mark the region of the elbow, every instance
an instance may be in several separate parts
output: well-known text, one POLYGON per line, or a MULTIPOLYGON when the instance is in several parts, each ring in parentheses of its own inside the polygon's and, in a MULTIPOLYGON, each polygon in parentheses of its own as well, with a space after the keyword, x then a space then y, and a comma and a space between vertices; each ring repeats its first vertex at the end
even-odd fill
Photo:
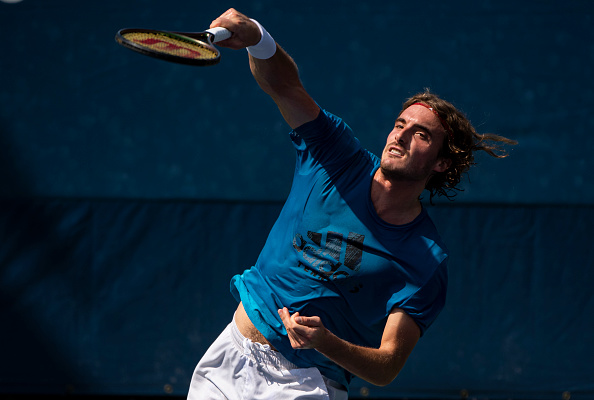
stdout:
POLYGON ((394 377, 390 377, 377 379, 372 382, 369 382, 376 386, 383 387, 384 387, 392 383, 395 378, 395 375, 394 377))

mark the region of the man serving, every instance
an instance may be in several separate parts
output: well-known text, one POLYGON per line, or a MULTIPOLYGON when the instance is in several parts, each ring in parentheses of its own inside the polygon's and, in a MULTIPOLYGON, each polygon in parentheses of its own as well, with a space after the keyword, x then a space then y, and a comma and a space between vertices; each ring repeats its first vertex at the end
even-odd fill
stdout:
POLYGON ((497 143, 514 143, 497 135, 479 135, 464 116, 449 103, 428 92, 422 93, 406 101, 387 137, 381 157, 377 157, 361 147, 348 125, 338 117, 320 108, 303 87, 295 63, 258 22, 231 8, 212 23, 210 28, 223 27, 233 32, 232 37, 217 44, 234 49, 248 48, 251 71, 259 86, 273 99, 292 131, 289 136, 296 150, 296 166, 291 191, 255 265, 231 279, 231 290, 239 304, 232 321, 198 363, 191 382, 188 399, 292 399, 301 398, 346 399, 350 381, 355 375, 375 385, 387 385, 398 375, 419 339, 444 307, 447 284, 447 249, 420 200, 422 192, 449 197, 473 162, 473 152, 480 150, 499 158, 497 143))

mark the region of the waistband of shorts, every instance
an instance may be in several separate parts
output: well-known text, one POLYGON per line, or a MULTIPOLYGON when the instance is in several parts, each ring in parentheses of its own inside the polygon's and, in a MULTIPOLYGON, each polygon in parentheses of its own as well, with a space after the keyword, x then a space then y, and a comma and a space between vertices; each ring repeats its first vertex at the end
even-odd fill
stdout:
POLYGON ((280 352, 272 350, 269 345, 258 344, 245 337, 240 332, 234 319, 230 324, 231 337, 234 344, 238 350, 242 352, 247 356, 260 363, 280 369, 288 370, 300 368, 299 367, 284 357, 280 352))

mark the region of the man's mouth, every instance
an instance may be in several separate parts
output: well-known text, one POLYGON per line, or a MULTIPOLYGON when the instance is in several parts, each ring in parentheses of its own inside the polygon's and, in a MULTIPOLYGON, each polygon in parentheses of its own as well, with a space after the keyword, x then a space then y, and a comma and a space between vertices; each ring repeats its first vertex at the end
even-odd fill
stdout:
POLYGON ((404 155, 404 151, 400 149, 395 147, 391 147, 388 152, 390 154, 395 155, 400 157, 404 155))

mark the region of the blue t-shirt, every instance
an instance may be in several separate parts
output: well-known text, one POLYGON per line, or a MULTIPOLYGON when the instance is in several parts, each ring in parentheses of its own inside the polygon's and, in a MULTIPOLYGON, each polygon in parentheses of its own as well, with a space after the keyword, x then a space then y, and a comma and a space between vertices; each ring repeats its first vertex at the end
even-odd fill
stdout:
POLYGON ((300 367, 318 367, 322 374, 348 387, 352 375, 315 350, 296 350, 292 348, 277 310, 283 307, 306 316, 319 316, 326 327, 337 336, 353 344, 378 348, 388 315, 393 308, 401 308, 412 317, 424 333, 444 307, 447 282, 447 250, 425 208, 414 221, 404 225, 392 225, 379 218, 371 201, 370 190, 373 176, 379 167, 379 158, 363 149, 347 124, 334 115, 321 111, 316 119, 292 131, 290 136, 297 151, 297 159, 292 189, 255 265, 231 280, 231 290, 237 300, 242 301, 249 317, 259 331, 288 359, 300 367))

